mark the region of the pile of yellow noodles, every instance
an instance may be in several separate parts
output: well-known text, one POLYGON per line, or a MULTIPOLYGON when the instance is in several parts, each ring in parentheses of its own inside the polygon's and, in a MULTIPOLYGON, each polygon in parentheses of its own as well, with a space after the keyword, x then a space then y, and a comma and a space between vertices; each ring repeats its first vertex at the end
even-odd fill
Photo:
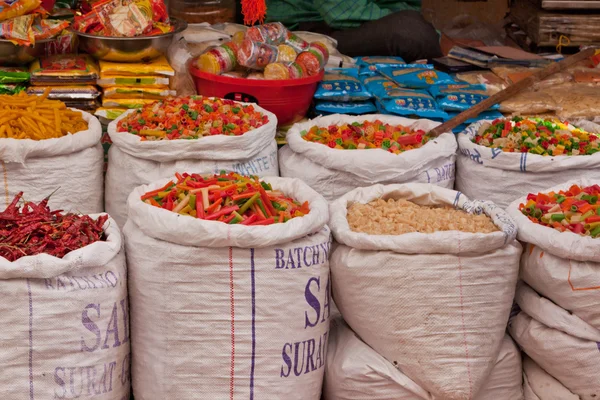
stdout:
POLYGON ((82 113, 68 109, 62 101, 47 100, 48 90, 42 96, 28 95, 23 92, 16 95, 0 95, 0 138, 28 139, 39 140, 62 137, 70 133, 74 133, 88 129, 88 124, 83 118, 82 113))

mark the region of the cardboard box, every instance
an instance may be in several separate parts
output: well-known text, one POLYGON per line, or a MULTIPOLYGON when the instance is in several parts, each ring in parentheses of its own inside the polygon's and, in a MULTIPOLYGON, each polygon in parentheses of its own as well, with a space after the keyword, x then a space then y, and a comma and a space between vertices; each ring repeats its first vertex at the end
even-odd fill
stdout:
POLYGON ((497 25, 502 23, 509 10, 509 0, 422 0, 422 13, 426 19, 434 25, 439 30, 444 30, 452 22, 454 18, 460 15, 468 15, 484 23, 497 25))

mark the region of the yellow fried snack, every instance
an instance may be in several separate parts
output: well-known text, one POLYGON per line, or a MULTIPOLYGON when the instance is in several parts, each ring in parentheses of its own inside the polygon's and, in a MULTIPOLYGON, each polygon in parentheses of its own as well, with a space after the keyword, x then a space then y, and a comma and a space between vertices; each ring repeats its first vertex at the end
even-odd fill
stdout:
POLYGON ((0 95, 0 138, 43 140, 62 137, 68 134, 73 134, 88 129, 88 123, 84 120, 81 112, 68 109, 62 101, 48 100, 49 89, 44 94, 40 96, 34 95, 28 95, 23 92, 16 95, 0 95))

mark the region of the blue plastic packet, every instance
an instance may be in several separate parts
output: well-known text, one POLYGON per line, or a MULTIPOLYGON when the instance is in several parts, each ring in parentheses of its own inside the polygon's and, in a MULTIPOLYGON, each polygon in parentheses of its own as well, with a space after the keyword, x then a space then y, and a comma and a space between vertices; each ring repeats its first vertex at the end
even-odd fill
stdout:
POLYGON ((376 74, 379 68, 388 67, 398 68, 403 67, 407 63, 400 57, 358 57, 357 60, 356 65, 358 65, 360 69, 360 75, 372 75, 376 74))
POLYGON ((358 70, 353 68, 344 69, 340 68, 327 70, 322 81, 319 84, 315 93, 314 98, 319 100, 340 101, 346 102, 349 101, 361 101, 370 99, 372 97, 358 78, 358 70))
POLYGON ((373 101, 349 102, 341 102, 321 101, 317 101, 315 106, 315 110, 319 113, 338 114, 344 114, 359 115, 373 113, 377 112, 377 109, 373 101))
POLYGON ((402 87, 406 87, 416 89, 428 89, 435 85, 453 84, 457 83, 450 75, 444 72, 426 68, 424 67, 402 68, 390 68, 386 67, 378 70, 379 73, 392 80, 402 87))
POLYGON ((380 75, 374 76, 365 76, 361 77, 361 79, 367 91, 368 91, 375 97, 384 97, 389 89, 391 90, 400 88, 395 82, 387 78, 380 75))
POLYGON ((447 113, 439 108, 436 103, 434 98, 430 94, 425 91, 420 90, 402 89, 387 90, 385 97, 376 98, 382 107, 387 113, 405 116, 414 116, 439 120, 447 119, 447 113))
POLYGON ((358 57, 356 63, 360 69, 360 75, 367 75, 367 76, 376 74, 381 68, 402 68, 419 67, 427 69, 433 69, 433 65, 427 64, 408 64, 400 57, 358 57))
MULTIPOLYGON (((462 84, 440 85, 434 86, 429 89, 429 92, 435 97, 439 107, 446 111, 463 111, 489 97, 487 93, 484 85, 471 85, 466 83, 462 84)), ((499 103, 489 108, 489 110, 499 110, 499 103)))

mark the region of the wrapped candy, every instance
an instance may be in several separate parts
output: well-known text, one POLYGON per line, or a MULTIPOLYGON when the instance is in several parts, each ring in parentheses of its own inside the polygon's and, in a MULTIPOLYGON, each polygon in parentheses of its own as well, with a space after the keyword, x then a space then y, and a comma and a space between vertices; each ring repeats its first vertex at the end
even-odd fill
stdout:
POLYGON ((198 58, 197 65, 201 71, 216 74, 220 74, 232 71, 237 66, 238 62, 236 55, 238 49, 234 42, 229 42, 222 45, 215 47, 203 54, 198 58))
POLYGON ((277 60, 279 62, 288 63, 296 61, 297 53, 291 46, 283 44, 278 46, 277 47, 278 51, 278 55, 277 60))
POLYGON ((262 25, 254 26, 248 29, 244 37, 251 40, 255 42, 261 42, 273 45, 278 45, 283 43, 286 39, 288 31, 283 24, 279 22, 275 22, 262 25))
POLYGON ((306 50, 310 47, 310 44, 306 41, 300 38, 300 37, 293 33, 288 31, 286 35, 286 37, 285 44, 291 46, 298 53, 302 52, 306 50))
POLYGON ((298 79, 307 76, 307 72, 304 66, 303 65, 296 62, 293 62, 288 64, 289 76, 290 79, 298 79))
POLYGON ((297 56, 296 62, 304 65, 309 76, 313 76, 318 74, 324 67, 327 63, 329 58, 329 53, 326 46, 324 44, 317 42, 313 42, 310 46, 308 50, 301 53, 297 56))
POLYGON ((278 53, 278 48, 265 43, 255 42, 249 39, 245 39, 239 47, 237 54, 239 64, 250 69, 263 70, 267 65, 277 61, 278 53))
POLYGON ((270 80, 284 80, 290 78, 290 72, 287 65, 280 63, 273 63, 268 65, 267 65, 264 71, 264 75, 265 79, 270 80))

